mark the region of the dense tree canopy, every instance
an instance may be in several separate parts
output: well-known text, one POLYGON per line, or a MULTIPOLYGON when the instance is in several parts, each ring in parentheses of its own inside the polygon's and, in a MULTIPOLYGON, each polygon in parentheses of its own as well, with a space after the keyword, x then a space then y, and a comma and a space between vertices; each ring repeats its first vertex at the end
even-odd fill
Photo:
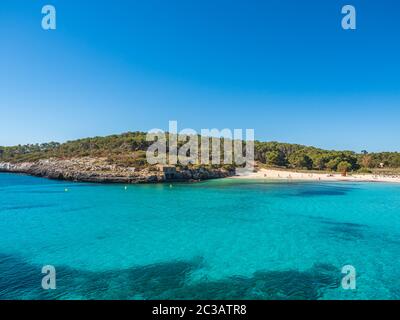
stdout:
MULTIPOLYGON (((146 166, 145 150, 153 143, 146 140, 146 133, 140 132, 129 132, 124 134, 81 139, 60 144, 55 142, 39 144, 20 145, 11 147, 0 147, 0 161, 18 162, 31 161, 53 157, 58 158, 81 157, 85 156, 100 157, 107 157, 111 163, 130 166, 146 166)), ((400 153, 396 152, 369 153, 364 150, 360 154, 350 151, 330 151, 312 147, 295 144, 255 141, 255 160, 263 164, 270 166, 298 169, 344 171, 364 170, 382 167, 391 168, 400 168, 400 153)))

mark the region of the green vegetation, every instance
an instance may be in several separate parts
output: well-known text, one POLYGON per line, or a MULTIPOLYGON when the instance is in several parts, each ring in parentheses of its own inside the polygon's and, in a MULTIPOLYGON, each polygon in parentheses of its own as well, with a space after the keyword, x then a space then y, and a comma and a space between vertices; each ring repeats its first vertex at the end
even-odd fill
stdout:
POLYGON ((111 164, 126 166, 142 166, 146 164, 145 150, 152 144, 146 141, 146 133, 138 132, 130 132, 119 135, 113 135, 105 137, 98 137, 81 139, 67 142, 62 144, 54 142, 41 144, 20 145, 11 147, 0 147, 0 161, 17 162, 24 162, 35 161, 41 159, 56 158, 65 159, 73 157, 83 157, 87 156, 94 157, 106 157, 111 164))
POLYGON ((270 166, 284 167, 295 169, 317 170, 345 172, 355 171, 368 173, 383 167, 393 173, 393 169, 400 168, 400 153, 396 152, 369 153, 365 150, 359 154, 351 151, 332 151, 295 144, 291 144, 274 142, 255 142, 255 159, 270 166))
MULTIPOLYGON (((65 159, 73 157, 106 157, 110 164, 140 167, 147 166, 145 150, 154 142, 146 141, 146 133, 140 132, 129 132, 124 134, 81 139, 60 144, 55 142, 39 144, 21 145, 10 147, 0 147, 0 161, 7 162, 24 162, 35 161, 40 159, 55 158, 65 159)), ((372 170, 387 170, 392 171, 400 167, 400 153, 396 152, 369 153, 365 150, 360 153, 349 151, 331 151, 295 144, 255 141, 255 160, 264 165, 275 167, 303 170, 317 170, 347 172, 353 171, 366 172, 372 172, 372 170)))

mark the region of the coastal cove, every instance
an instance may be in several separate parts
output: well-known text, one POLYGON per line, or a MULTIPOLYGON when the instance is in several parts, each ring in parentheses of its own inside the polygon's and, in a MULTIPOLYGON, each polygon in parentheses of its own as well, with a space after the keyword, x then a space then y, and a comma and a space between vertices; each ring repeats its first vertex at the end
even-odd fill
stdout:
POLYGON ((127 188, 120 184, 98 184, 51 180, 16 174, 0 173, 0 271, 4 276, 0 278, 0 299, 262 299, 398 299, 397 280, 400 276, 400 272, 394 262, 400 254, 399 184, 378 183, 323 181, 267 181, 233 178, 212 180, 195 183, 151 184, 131 185, 127 188), (54 265, 57 271, 57 290, 45 291, 40 288, 41 267, 48 264, 54 265), (357 269, 357 290, 344 290, 340 285, 342 267, 349 264, 357 269))
POLYGON ((400 174, 367 174, 355 173, 344 175, 331 172, 327 173, 277 169, 267 169, 263 168, 243 174, 236 174, 234 169, 215 168, 177 169, 172 166, 160 167, 155 170, 144 169, 135 171, 135 168, 127 168, 107 164, 105 160, 100 158, 95 159, 91 158, 73 158, 64 160, 54 159, 49 159, 32 162, 12 163, 0 162, 0 172, 9 173, 21 173, 33 176, 59 180, 79 182, 106 183, 119 183, 132 184, 174 182, 197 182, 205 180, 227 178, 246 180, 283 181, 310 181, 319 182, 323 181, 362 182, 375 182, 400 183, 400 174), (166 169, 171 173, 166 173, 166 169))
POLYGON ((0 209, 0 302, 17 312, 19 304, 36 304, 43 300, 67 300, 115 314, 123 309, 120 300, 127 300, 128 313, 143 318, 200 318, 209 316, 242 319, 270 313, 273 304, 281 311, 292 303, 271 303, 271 300, 293 300, 297 311, 301 300, 309 300, 308 309, 320 304, 327 312, 330 305, 343 315, 345 311, 336 300, 400 300, 400 147, 399 143, 400 93, 400 41, 400 0, 360 1, 252 1, 59 1, 49 2, 5 0, 0 3, 0 18, 4 26, 0 65, 0 209))

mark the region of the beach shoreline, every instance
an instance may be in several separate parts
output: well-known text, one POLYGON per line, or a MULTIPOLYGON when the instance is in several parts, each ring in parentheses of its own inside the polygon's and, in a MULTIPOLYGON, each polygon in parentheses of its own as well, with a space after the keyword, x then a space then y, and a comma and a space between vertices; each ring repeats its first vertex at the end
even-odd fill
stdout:
POLYGON ((232 179, 257 180, 272 180, 295 181, 331 181, 360 182, 377 182, 400 183, 400 175, 384 175, 372 174, 350 173, 345 176, 337 173, 330 173, 300 172, 287 170, 271 169, 261 169, 256 172, 241 174, 229 178, 232 179))

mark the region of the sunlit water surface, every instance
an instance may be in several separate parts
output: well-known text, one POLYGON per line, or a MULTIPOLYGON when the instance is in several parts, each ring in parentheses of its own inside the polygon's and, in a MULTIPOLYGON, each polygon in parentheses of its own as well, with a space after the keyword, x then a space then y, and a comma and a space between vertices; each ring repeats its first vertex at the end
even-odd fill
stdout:
POLYGON ((371 183, 327 183, 247 181, 228 179, 189 184, 130 185, 105 185, 54 181, 21 175, 0 174, 0 299, 344 299, 400 299, 400 185, 371 183), (57 290, 46 290, 41 289, 41 267, 52 264, 56 269, 57 290), (356 290, 344 290, 341 285, 342 269, 346 265, 352 265, 356 270, 356 290))

